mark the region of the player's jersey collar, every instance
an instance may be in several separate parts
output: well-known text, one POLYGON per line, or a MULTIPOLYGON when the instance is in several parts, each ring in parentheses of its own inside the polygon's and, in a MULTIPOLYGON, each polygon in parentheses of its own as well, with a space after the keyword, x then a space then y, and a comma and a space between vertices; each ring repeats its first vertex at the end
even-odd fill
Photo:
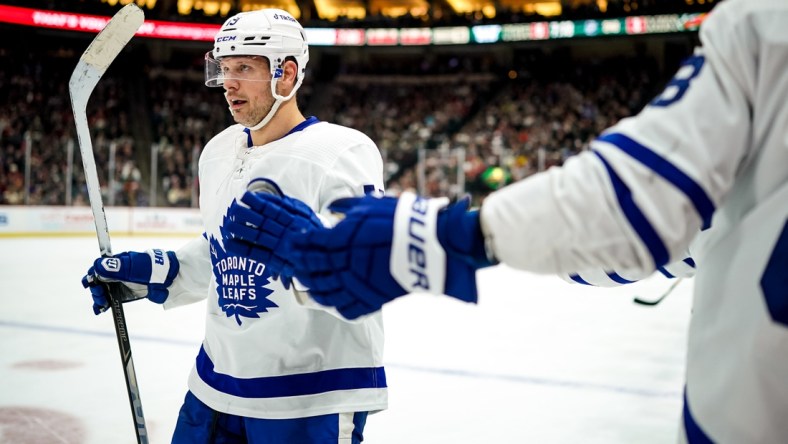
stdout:
POLYGON ((319 123, 319 118, 318 120, 316 116, 311 116, 296 126, 288 132, 285 136, 301 131, 310 126, 314 124, 319 123))
MULTIPOLYGON (((284 138, 294 133, 301 131, 310 126, 320 122, 318 118, 314 116, 311 116, 293 128, 286 134, 282 137, 284 138)), ((248 128, 244 128, 244 132, 246 133, 247 137, 247 147, 251 148, 253 145, 251 134, 251 130, 248 128)))

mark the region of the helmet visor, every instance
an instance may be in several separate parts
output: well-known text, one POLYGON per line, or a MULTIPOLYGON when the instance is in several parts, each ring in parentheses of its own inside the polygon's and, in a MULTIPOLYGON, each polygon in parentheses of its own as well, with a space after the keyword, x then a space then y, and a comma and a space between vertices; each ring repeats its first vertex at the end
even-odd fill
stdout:
POLYGON ((272 79, 269 66, 266 58, 261 56, 230 56, 217 59, 213 57, 212 50, 205 54, 205 84, 209 87, 222 87, 226 81, 230 80, 243 81, 249 81, 270 82, 272 79))

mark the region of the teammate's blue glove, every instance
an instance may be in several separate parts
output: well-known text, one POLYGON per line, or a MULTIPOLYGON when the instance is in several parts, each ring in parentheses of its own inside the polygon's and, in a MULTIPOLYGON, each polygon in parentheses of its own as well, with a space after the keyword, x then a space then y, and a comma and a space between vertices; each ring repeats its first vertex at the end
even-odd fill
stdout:
POLYGON ((317 303, 335 307, 345 318, 352 319, 376 311, 389 301, 412 292, 423 292, 448 295, 470 303, 477 300, 475 270, 495 264, 494 260, 488 258, 477 211, 468 211, 469 201, 465 200, 446 207, 447 199, 425 199, 406 192, 399 198, 369 196, 337 200, 330 207, 331 211, 344 213, 344 218, 332 229, 322 228, 314 229, 292 241, 295 249, 292 259, 295 265, 296 277, 309 288, 309 294, 317 303))
POLYGON ((240 202, 233 202, 228 210, 228 216, 224 223, 223 238, 224 247, 229 253, 239 256, 252 258, 265 264, 267 271, 275 278, 281 278, 285 288, 289 288, 290 282, 294 274, 294 265, 290 257, 292 249, 292 238, 304 235, 306 231, 324 226, 316 214, 304 203, 296 199, 285 196, 279 196, 267 191, 247 191, 242 197, 240 202))
POLYGON ((179 272, 179 262, 174 252, 153 249, 145 252, 125 252, 109 257, 96 259, 94 263, 82 280, 83 287, 90 289, 94 302, 93 309, 95 314, 102 313, 109 308, 106 283, 120 282, 130 290, 131 295, 123 297, 122 302, 145 298, 160 304, 164 303, 169 294, 168 289, 179 272))

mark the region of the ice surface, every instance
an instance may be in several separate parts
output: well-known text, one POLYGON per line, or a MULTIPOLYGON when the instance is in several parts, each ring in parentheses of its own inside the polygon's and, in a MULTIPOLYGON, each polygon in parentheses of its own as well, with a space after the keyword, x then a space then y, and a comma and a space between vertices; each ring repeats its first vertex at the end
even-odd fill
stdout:
MULTIPOLYGON (((390 394, 389 410, 368 417, 365 444, 581 443, 663 443, 675 441, 680 416, 686 332, 691 306, 692 281, 683 282, 663 303, 653 308, 632 304, 632 296, 658 297, 671 283, 660 276, 613 290, 566 284, 563 280, 498 267, 480 272, 480 304, 472 305, 450 299, 417 294, 396 301, 385 308, 386 347, 385 358, 390 394)), ((107 444, 136 442, 112 321, 108 315, 93 316, 89 294, 79 280, 99 252, 96 238, 0 238, 0 442, 20 444, 37 442, 107 444)), ((125 309, 144 412, 153 444, 168 443, 186 388, 186 380, 204 332, 203 303, 166 311, 152 303, 141 301, 125 305, 125 309)), ((176 249, 190 239, 112 237, 113 250, 176 249)))

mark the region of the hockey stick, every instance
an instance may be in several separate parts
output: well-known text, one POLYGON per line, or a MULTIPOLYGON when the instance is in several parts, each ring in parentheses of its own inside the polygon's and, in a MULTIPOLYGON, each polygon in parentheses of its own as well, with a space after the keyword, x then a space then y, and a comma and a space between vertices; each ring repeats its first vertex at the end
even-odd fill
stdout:
POLYGON ((682 278, 677 278, 666 291, 657 298, 652 300, 646 300, 641 298, 637 295, 632 301, 640 305, 653 306, 660 304, 668 295, 670 295, 677 286, 682 280, 682 278))
MULTIPOLYGON (((90 204, 94 218, 101 256, 107 257, 112 255, 106 216, 100 192, 96 167, 87 119, 87 106, 88 100, 98 82, 110 65, 144 22, 144 14, 141 9, 131 2, 116 13, 83 53, 69 81, 69 89, 90 204)), ((122 303, 133 298, 129 297, 130 291, 124 291, 126 287, 119 283, 106 284, 106 285, 125 376, 127 390, 135 426, 136 437, 139 444, 148 444, 148 438, 130 346, 122 303)))

